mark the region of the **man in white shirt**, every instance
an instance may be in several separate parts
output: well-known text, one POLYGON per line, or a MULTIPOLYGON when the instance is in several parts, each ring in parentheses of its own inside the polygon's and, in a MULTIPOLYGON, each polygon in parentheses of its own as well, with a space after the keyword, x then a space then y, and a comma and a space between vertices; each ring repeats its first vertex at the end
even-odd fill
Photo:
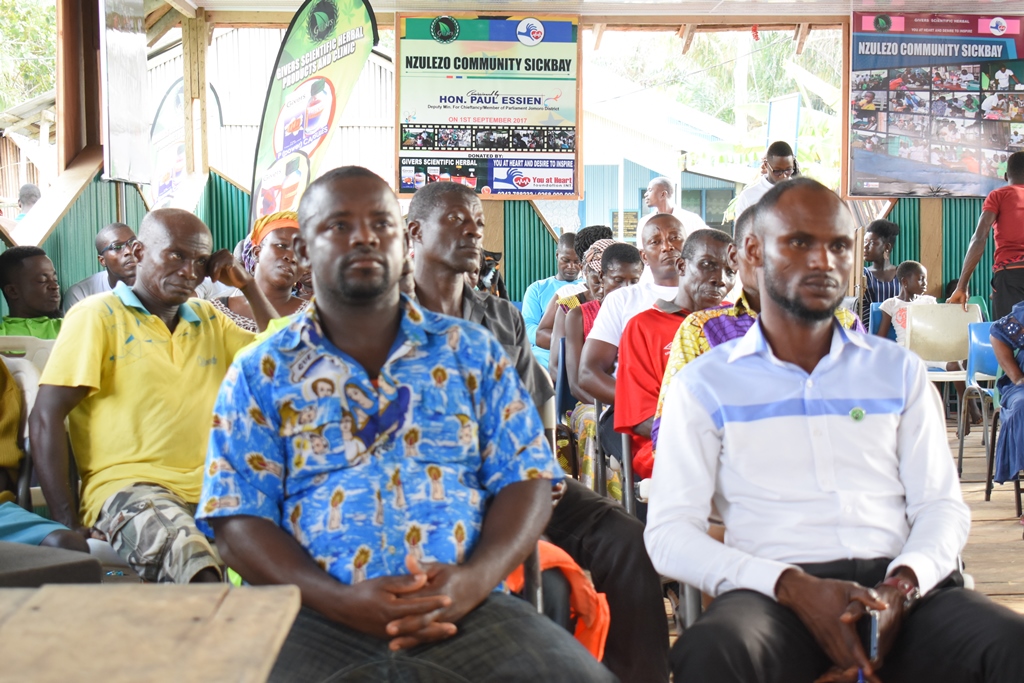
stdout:
POLYGON ((993 79, 997 81, 999 90, 1009 90, 1010 86, 1010 80, 1012 79, 1015 83, 1020 84, 1019 79, 1015 76, 1013 71, 1008 69, 1004 64, 1000 64, 999 69, 992 74, 993 79))
POLYGON ((702 218, 695 213, 682 209, 673 202, 673 188, 672 181, 666 177, 657 177, 651 180, 643 197, 645 205, 651 212, 641 217, 637 226, 637 234, 642 235, 644 227, 655 216, 659 214, 669 214, 675 216, 680 222, 684 231, 683 240, 698 229, 703 229, 708 227, 702 218))
MULTIPOLYGON (((653 217, 659 214, 669 214, 675 216, 683 226, 683 241, 696 230, 709 228, 701 217, 674 204, 673 199, 673 188, 672 181, 666 177, 656 177, 650 181, 644 196, 645 206, 653 210, 638 221, 636 234, 642 239, 644 228, 653 217)), ((645 268, 641 275, 640 284, 650 284, 654 282, 654 276, 651 268, 645 268)))
MULTIPOLYGON (((605 297, 582 350, 578 381, 581 389, 608 406, 614 404, 615 388, 615 370, 617 363, 619 343, 626 325, 633 316, 650 308, 658 299, 673 300, 676 296, 679 278, 678 263, 685 238, 683 225, 675 215, 657 214, 648 221, 640 235, 642 247, 640 251, 646 270, 652 271, 654 281, 644 282, 643 277, 637 285, 616 290, 605 297)), ((622 441, 616 437, 612 425, 612 415, 608 412, 601 421, 603 426, 609 424, 609 445, 617 455, 622 441)))
POLYGON ((135 283, 136 262, 131 252, 131 245, 136 240, 136 236, 130 227, 123 223, 114 222, 100 230, 95 239, 98 262, 105 269, 69 287, 63 298, 63 309, 65 313, 78 302, 90 295, 110 292, 118 282, 123 282, 130 287, 135 283))
POLYGON ((746 236, 744 254, 757 269, 762 309, 757 322, 745 336, 715 347, 674 375, 667 391, 652 484, 646 541, 655 569, 718 597, 676 644, 670 657, 676 680, 778 683, 793 681, 903 681, 1018 681, 1024 662, 1024 618, 959 585, 958 557, 971 525, 949 451, 939 401, 921 361, 894 343, 839 328, 832 317, 846 290, 854 260, 856 223, 834 192, 808 178, 776 187, 763 198, 752 234, 746 236), (856 630, 867 609, 878 610, 878 656, 869 661, 856 630), (713 503, 728 530, 723 544, 705 535, 713 503))
POLYGON ((1006 106, 1005 103, 1005 95, 1001 93, 992 93, 985 98, 982 102, 981 107, 984 116, 988 116, 992 111, 993 109, 1000 110, 1004 110, 1006 106))
POLYGON ((755 183, 746 187, 737 200, 735 206, 735 215, 739 216, 744 210, 758 202, 776 183, 787 180, 799 173, 798 166, 791 146, 783 141, 776 141, 769 146, 762 161, 761 178, 755 183))

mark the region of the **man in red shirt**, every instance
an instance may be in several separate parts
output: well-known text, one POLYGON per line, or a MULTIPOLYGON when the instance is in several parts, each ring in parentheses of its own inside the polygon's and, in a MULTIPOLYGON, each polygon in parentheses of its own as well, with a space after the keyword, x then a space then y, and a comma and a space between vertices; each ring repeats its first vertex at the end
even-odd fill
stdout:
POLYGON ((955 291, 948 299, 948 303, 966 304, 969 297, 968 284, 972 275, 984 252, 990 230, 994 229, 995 250, 992 283, 992 319, 996 320, 1008 315, 1015 304, 1024 301, 1024 152, 1016 152, 1008 157, 1006 176, 1009 185, 993 190, 985 200, 977 227, 965 256, 959 281, 955 291))
POLYGON ((713 229, 700 229, 691 234, 684 243, 678 263, 679 277, 677 292, 673 300, 658 299, 651 308, 634 316, 626 325, 619 347, 614 421, 616 431, 631 435, 634 473, 641 479, 650 477, 653 467, 651 431, 661 385, 671 346, 682 322, 691 312, 718 306, 735 282, 736 252, 732 238, 726 233, 713 229))

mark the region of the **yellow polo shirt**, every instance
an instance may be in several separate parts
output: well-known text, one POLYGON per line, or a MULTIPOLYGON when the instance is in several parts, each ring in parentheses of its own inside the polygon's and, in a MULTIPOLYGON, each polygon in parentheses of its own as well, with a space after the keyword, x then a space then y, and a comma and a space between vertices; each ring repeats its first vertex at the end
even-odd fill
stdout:
POLYGON ((81 512, 83 524, 93 525, 104 503, 111 495, 136 482, 147 482, 162 485, 193 504, 199 499, 214 402, 223 378, 236 352, 250 342, 255 335, 238 327, 204 300, 192 299, 178 308, 180 320, 172 334, 160 318, 150 314, 128 286, 120 282, 112 293, 87 298, 70 309, 41 378, 41 384, 90 388, 88 395, 69 415, 72 446, 82 481, 81 512))

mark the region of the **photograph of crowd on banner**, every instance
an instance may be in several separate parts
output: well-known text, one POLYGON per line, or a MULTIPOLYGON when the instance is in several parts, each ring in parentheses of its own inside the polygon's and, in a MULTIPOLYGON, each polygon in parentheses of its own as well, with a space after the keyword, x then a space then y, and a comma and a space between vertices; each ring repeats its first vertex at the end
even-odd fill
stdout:
POLYGON ((850 105, 850 194, 862 196, 983 196, 1004 183, 1008 155, 1024 149, 1024 41, 1021 17, 923 14, 886 15, 854 13, 850 105))
POLYGON ((582 192, 577 121, 579 64, 578 17, 541 15, 502 17, 457 14, 450 16, 397 16, 398 95, 396 104, 397 180, 399 192, 408 195, 427 183, 449 181, 467 184, 483 196, 550 197, 579 198, 582 192))

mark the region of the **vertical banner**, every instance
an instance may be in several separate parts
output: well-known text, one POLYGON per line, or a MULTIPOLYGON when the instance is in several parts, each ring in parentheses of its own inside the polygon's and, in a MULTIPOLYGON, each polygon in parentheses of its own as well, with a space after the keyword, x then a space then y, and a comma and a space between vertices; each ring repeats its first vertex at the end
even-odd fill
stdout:
POLYGON ((102 90, 101 125, 103 132, 104 178, 142 184, 150 182, 148 143, 148 124, 142 107, 137 106, 140 96, 147 88, 147 45, 144 4, 143 0, 100 0, 99 9, 102 24, 100 32, 100 65, 102 90))
POLYGON ((850 194, 864 196, 983 196, 1003 184, 1007 158, 1012 152, 1024 150, 1024 37, 1021 16, 853 13, 850 149, 850 194))
POLYGON ((254 166, 250 225, 260 217, 281 211, 295 210, 306 187, 318 174, 319 164, 335 130, 337 121, 378 38, 375 18, 370 4, 362 0, 307 0, 295 14, 282 42, 268 91, 260 128, 254 166))
POLYGON ((495 17, 471 14, 457 14, 449 16, 396 15, 398 76, 397 113, 397 188, 407 195, 429 182, 449 181, 463 183, 475 189, 481 196, 547 199, 579 199, 582 195, 579 128, 580 94, 580 48, 578 38, 579 21, 577 16, 544 15, 495 17))

